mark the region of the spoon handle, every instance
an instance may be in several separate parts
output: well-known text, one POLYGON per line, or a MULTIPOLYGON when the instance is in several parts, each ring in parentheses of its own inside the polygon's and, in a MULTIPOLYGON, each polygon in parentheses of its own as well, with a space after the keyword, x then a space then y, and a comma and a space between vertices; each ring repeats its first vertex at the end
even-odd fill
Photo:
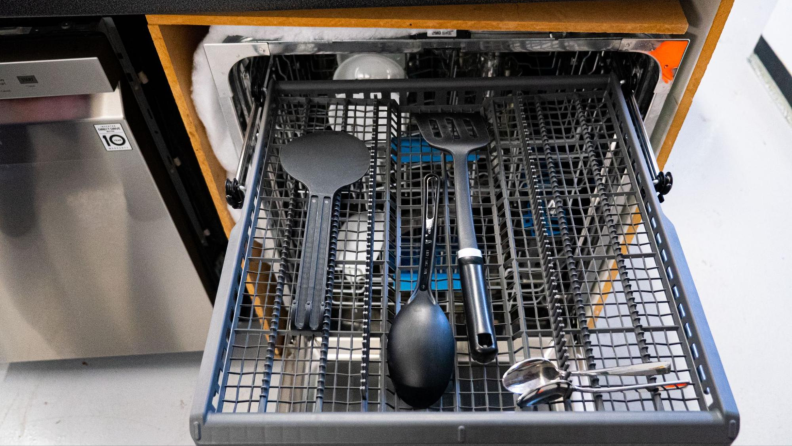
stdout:
POLYGON ((671 363, 666 361, 658 361, 631 365, 589 370, 575 371, 570 372, 571 375, 580 376, 600 376, 604 375, 617 376, 652 376, 665 374, 671 372, 671 363))
POLYGON ((432 272, 435 250, 440 192, 441 181, 439 176, 434 174, 427 174, 422 181, 422 215, 423 219, 422 230, 422 235, 419 258, 420 260, 418 280, 417 286, 420 291, 426 291, 430 289, 430 284, 432 272))
POLYGON ((667 389, 665 390, 681 389, 687 387, 690 383, 687 381, 671 381, 669 382, 664 382, 643 384, 615 387, 586 387, 572 386, 575 391, 586 393, 604 393, 634 390, 649 389, 667 389))
POLYGON ((292 302, 291 316, 293 328, 299 330, 321 331, 324 312, 327 286, 327 268, 332 220, 333 196, 328 195, 310 194, 307 206, 307 219, 306 226, 296 290, 296 297, 292 302))

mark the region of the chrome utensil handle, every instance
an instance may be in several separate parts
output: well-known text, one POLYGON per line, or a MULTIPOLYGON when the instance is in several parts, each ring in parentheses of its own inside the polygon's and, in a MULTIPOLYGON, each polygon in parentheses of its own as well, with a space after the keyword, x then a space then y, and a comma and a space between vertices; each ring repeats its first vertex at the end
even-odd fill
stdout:
POLYGON ((327 269, 332 222, 333 196, 312 194, 309 199, 307 210, 307 219, 298 279, 294 299, 292 303, 292 325, 297 330, 303 330, 320 331, 322 322, 325 304, 327 280, 327 269))
POLYGON ((572 391, 593 394, 648 389, 669 390, 686 388, 690 383, 686 381, 677 381, 661 383, 653 383, 627 386, 598 388, 588 387, 581 387, 573 385, 568 381, 558 380, 547 384, 543 387, 530 389, 523 393, 517 400, 517 405, 522 408, 531 407, 543 403, 548 403, 563 398, 567 398, 572 391))
POLYGON ((624 391, 648 389, 668 390, 681 389, 686 387, 691 383, 687 381, 672 381, 670 382, 664 382, 643 384, 615 387, 581 387, 575 386, 572 388, 576 391, 586 393, 604 393, 624 391))
POLYGON ((661 361, 659 362, 653 362, 607 368, 577 371, 570 372, 571 375, 580 376, 600 376, 604 375, 617 376, 652 376, 666 374, 671 371, 671 362, 661 361))
POLYGON ((471 357, 477 362, 486 363, 494 359, 497 354, 497 346, 490 300, 486 285, 483 269, 483 258, 477 245, 471 205, 467 156, 454 155, 455 194, 459 243, 459 250, 457 254, 457 262, 460 276, 465 309, 469 345, 471 357))
MULTIPOLYGON (((422 182, 422 195, 423 199, 422 208, 423 223, 422 230, 422 237, 419 257, 420 261, 418 279, 418 289, 422 291, 429 290, 435 253, 440 192, 441 181, 439 176, 434 174, 430 174, 425 176, 422 182)), ((434 300, 432 303, 437 304, 434 300)))

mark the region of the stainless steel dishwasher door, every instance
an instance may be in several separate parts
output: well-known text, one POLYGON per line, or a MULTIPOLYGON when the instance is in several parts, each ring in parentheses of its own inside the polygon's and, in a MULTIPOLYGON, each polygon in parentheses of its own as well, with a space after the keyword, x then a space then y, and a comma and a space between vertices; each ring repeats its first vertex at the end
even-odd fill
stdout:
POLYGON ((0 101, 0 362, 6 362, 196 350, 203 348, 212 308, 207 295, 124 116, 119 88, 116 92, 0 101), (96 125, 115 124, 124 130, 113 139, 112 134, 104 134, 114 150, 107 150, 96 125))

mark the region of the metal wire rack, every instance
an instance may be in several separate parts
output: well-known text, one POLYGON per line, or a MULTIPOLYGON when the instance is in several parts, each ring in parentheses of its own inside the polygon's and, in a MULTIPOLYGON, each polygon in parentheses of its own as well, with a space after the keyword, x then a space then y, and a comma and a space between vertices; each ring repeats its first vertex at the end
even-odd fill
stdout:
MULTIPOLYGON (((439 78, 475 78, 493 76, 561 76, 603 74, 615 73, 635 86, 635 96, 641 113, 645 113, 653 96, 651 92, 659 75, 657 65, 652 58, 640 53, 623 52, 579 51, 517 52, 503 53, 471 53, 461 52, 457 49, 426 49, 418 52, 404 54, 406 75, 410 79, 439 78)), ((279 81, 306 81, 331 80, 338 66, 338 54, 291 54, 273 56, 272 76, 279 81)), ((234 91, 234 102, 243 132, 247 127, 247 118, 252 108, 251 84, 268 67, 270 56, 261 56, 243 59, 232 68, 229 80, 234 91)))
POLYGON ((692 315, 698 303, 687 303, 670 242, 666 241, 655 196, 643 186, 651 186, 616 79, 605 76, 554 78, 434 81, 282 82, 272 89, 256 166, 259 181, 246 201, 246 216, 237 228, 239 243, 224 272, 228 288, 227 307, 218 309, 217 344, 207 348, 204 416, 210 413, 393 412, 413 411, 396 396, 387 373, 385 347, 391 321, 409 297, 416 278, 420 228, 420 179, 430 171, 447 179, 432 286, 457 338, 455 374, 445 394, 428 412, 519 412, 514 396, 499 384, 503 372, 516 361, 539 356, 554 360, 562 370, 591 369, 659 360, 672 361, 674 372, 658 378, 572 378, 577 385, 601 387, 686 379, 694 384, 684 389, 594 394, 573 393, 568 399, 532 409, 539 412, 705 412, 722 408, 711 366, 692 315), (343 130, 367 142, 371 153, 370 170, 366 176, 337 195, 330 254, 328 308, 322 333, 294 332, 288 326, 288 311, 298 272, 305 215, 305 188, 281 169, 278 150, 300 135, 325 130, 343 130), (440 111, 480 112, 487 118, 493 138, 491 145, 469 156, 473 215, 492 300, 499 354, 489 365, 475 363, 468 354, 464 312, 455 258, 456 246, 454 175, 448 155, 431 148, 420 136, 411 114, 440 111))

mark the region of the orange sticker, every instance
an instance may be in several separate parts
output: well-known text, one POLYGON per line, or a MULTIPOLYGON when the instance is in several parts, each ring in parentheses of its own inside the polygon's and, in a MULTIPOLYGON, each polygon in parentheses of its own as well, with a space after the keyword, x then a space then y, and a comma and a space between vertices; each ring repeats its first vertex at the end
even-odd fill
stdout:
POLYGON ((688 41, 675 40, 662 42, 655 50, 647 52, 657 60, 660 65, 662 78, 665 83, 668 83, 674 79, 676 71, 681 63, 684 54, 689 43, 688 41))

